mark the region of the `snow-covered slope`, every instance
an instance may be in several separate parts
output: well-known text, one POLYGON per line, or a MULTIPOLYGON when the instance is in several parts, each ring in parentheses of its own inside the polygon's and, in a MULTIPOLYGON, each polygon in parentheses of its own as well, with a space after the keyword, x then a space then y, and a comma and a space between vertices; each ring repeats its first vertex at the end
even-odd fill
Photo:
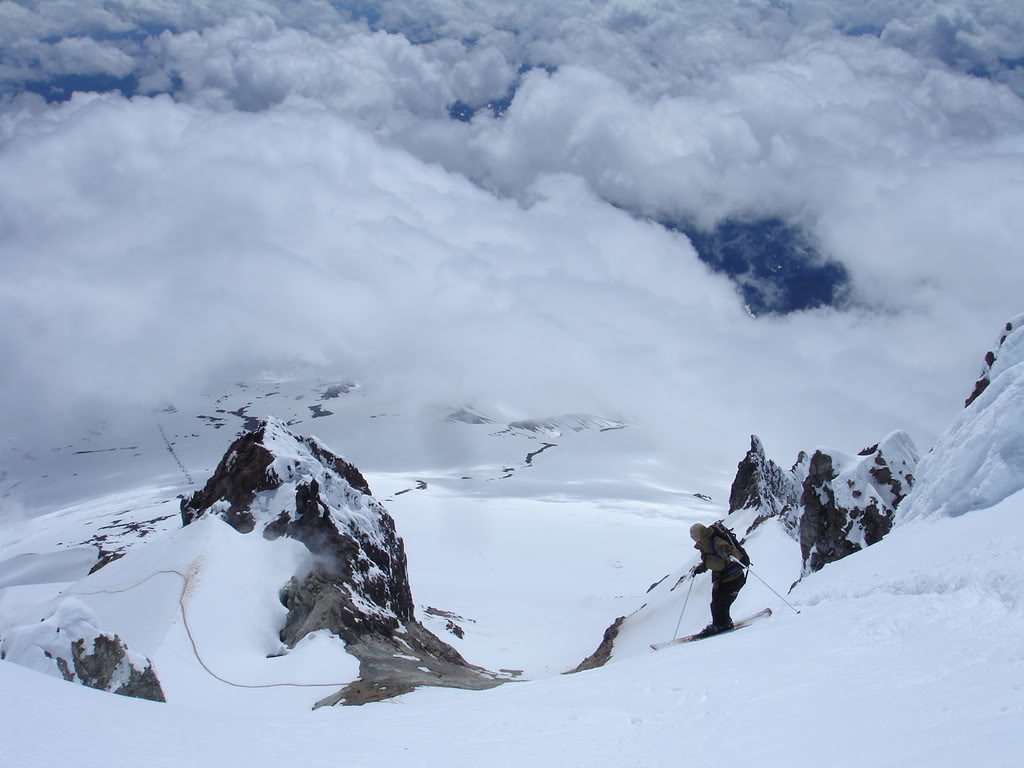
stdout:
POLYGON ((1019 766, 1022 762, 1023 317, 1016 317, 1024 274, 1024 20, 1020 0, 745 0, 741 2, 412 0, 0 1, 0 743, 0 768, 31 766, 573 766, 1019 766), (649 645, 707 624, 711 579, 680 580, 696 559, 687 528, 723 518, 746 539, 754 567, 734 609, 737 617, 770 606, 774 615, 736 633, 652 653, 649 645), (618 634, 604 666, 566 675, 594 650, 611 623, 618 634), (763 436, 778 465, 752 440, 746 479, 730 486, 751 432, 763 436), (1000 329, 964 411, 978 351, 1000 329))
POLYGON ((899 517, 904 520, 935 516, 954 516, 996 504, 1024 487, 1024 314, 1007 323, 1001 334, 995 353, 990 353, 982 379, 988 382, 971 400, 949 430, 941 435, 931 452, 921 460, 917 473, 918 485, 900 510, 899 517))
MULTIPOLYGON (((795 766, 851 766, 1015 766, 1024 716, 1024 670, 1019 643, 1024 624, 1024 490, 952 515, 933 503, 942 496, 947 471, 957 472, 965 487, 984 487, 991 466, 977 457, 1008 455, 1016 412, 1017 338, 1010 334, 986 392, 970 406, 924 461, 907 504, 920 513, 902 518, 884 539, 790 585, 801 573, 800 547, 779 517, 764 520, 746 540, 755 571, 734 608, 737 617, 770 605, 774 617, 732 634, 652 653, 647 645, 706 624, 709 580, 679 581, 695 559, 686 530, 692 521, 722 517, 724 509, 696 498, 673 506, 635 499, 574 500, 461 495, 439 485, 395 496, 407 480, 387 474, 367 478, 393 499, 389 505, 409 550, 409 574, 421 614, 434 607, 430 625, 467 656, 490 667, 525 669, 520 681, 489 691, 418 690, 386 704, 307 711, 325 690, 357 675, 355 661, 326 636, 311 636, 284 655, 278 632, 287 614, 275 595, 282 584, 309 563, 310 552, 297 541, 240 534, 217 516, 205 516, 182 528, 155 528, 91 576, 81 548, 60 549, 57 531, 83 531, 125 504, 125 497, 112 497, 105 512, 95 503, 19 523, 2 553, 7 583, 0 595, 0 616, 9 635, 80 603, 163 673, 168 704, 156 705, 88 690, 8 663, 0 664, 3 721, 20 735, 2 745, 9 764, 99 766, 113 750, 130 763, 159 754, 168 764, 221 765, 227 757, 254 765, 323 761, 343 750, 350 764, 420 765, 426 756, 441 755, 447 765, 663 766, 720 759, 723 743, 735 762, 795 766), (627 615, 609 665, 567 676, 614 615, 627 615), (35 713, 44 709, 66 737, 40 751, 43 732, 35 713), (448 621, 464 630, 461 639, 445 628, 448 621), (783 593, 794 609, 783 604, 767 585, 783 593), (966 429, 976 442, 955 440, 966 429)), ((160 489, 138 494, 117 521, 150 517, 160 489)), ((751 507, 728 517, 736 530, 747 530, 760 510, 751 507)), ((849 468, 861 467, 866 457, 850 458, 849 468)))
POLYGON ((0 664, 5 727, 19 738, 4 740, 6 764, 92 768, 117 760, 213 767, 230 760, 256 766, 328 761, 343 753, 347 764, 413 766, 436 758, 451 766, 667 766, 720 760, 724 748, 733 762, 775 766, 820 766, 824 758, 833 767, 922 765, 953 768, 967 764, 1009 768, 1018 765, 1019 736, 1024 719, 1024 678, 1019 641, 1024 624, 1022 557, 1024 553, 1024 498, 1019 494, 988 510, 899 528, 883 541, 804 580, 791 597, 802 614, 779 610, 772 619, 726 637, 637 656, 580 675, 558 676, 483 692, 422 690, 389 704, 252 718, 251 690, 229 702, 223 694, 196 707, 131 701, 51 680, 11 664, 0 664), (59 723, 61 739, 50 739, 50 723, 59 723))

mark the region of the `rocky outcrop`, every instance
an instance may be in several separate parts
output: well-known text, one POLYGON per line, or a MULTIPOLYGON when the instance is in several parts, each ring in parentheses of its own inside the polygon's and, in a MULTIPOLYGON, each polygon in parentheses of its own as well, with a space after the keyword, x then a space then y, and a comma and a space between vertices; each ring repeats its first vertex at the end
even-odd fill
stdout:
POLYGON ((316 567, 300 578, 293 578, 281 595, 290 613, 281 638, 291 646, 311 632, 326 628, 351 643, 367 632, 388 635, 413 618, 413 602, 407 574, 405 547, 395 530, 393 519, 371 495, 368 484, 356 467, 331 452, 314 438, 295 436, 277 421, 264 422, 254 431, 240 436, 230 447, 204 488, 181 502, 182 520, 185 525, 206 514, 217 514, 242 534, 259 530, 268 540, 286 536, 302 542, 315 557, 316 567))
POLYGON ((65 679, 73 680, 75 675, 85 685, 96 689, 110 691, 116 694, 162 702, 166 701, 164 694, 152 666, 147 660, 141 668, 132 664, 126 646, 117 635, 100 634, 92 639, 91 647, 87 646, 86 639, 80 638, 71 644, 71 652, 74 669, 74 675, 64 666, 65 679))
POLYGON ((604 666, 611 657, 615 641, 627 616, 619 616, 605 631, 603 637, 596 650, 576 667, 565 674, 572 674, 598 668, 604 666))
POLYGON ((895 432, 877 445, 855 457, 833 452, 816 451, 808 461, 801 499, 803 509, 800 518, 799 532, 804 575, 819 570, 828 563, 838 560, 877 542, 891 530, 896 509, 912 487, 918 458, 917 451, 909 437, 904 432, 895 432))
POLYGON ((145 657, 131 652, 118 635, 100 631, 98 618, 87 606, 73 598, 65 598, 50 617, 40 622, 12 629, 0 642, 0 658, 97 689, 121 695, 161 702, 165 701, 164 692, 151 662, 145 657))
POLYGON ((757 511, 757 515, 744 535, 748 535, 768 519, 778 518, 790 535, 797 538, 799 525, 799 503, 801 488, 792 469, 788 473, 765 456, 763 445, 757 435, 751 435, 751 446, 744 459, 739 462, 736 475, 730 491, 729 514, 752 509, 757 511))
POLYGON ((182 500, 181 507, 182 524, 186 526, 217 504, 216 513, 237 530, 243 533, 251 532, 255 527, 255 519, 250 508, 258 493, 273 490, 280 486, 280 479, 267 470, 274 461, 274 456, 262 443, 265 433, 264 428, 244 434, 234 442, 203 489, 182 500))
POLYGON ((346 644, 346 650, 360 660, 360 678, 337 692, 317 702, 314 707, 337 705, 359 705, 385 699, 408 692, 420 686, 434 686, 478 690, 494 687, 512 679, 511 673, 494 673, 466 662, 458 652, 416 621, 411 621, 393 635, 365 634, 357 642, 346 644))
POLYGON ((186 525, 205 515, 218 515, 242 534, 259 532, 267 539, 286 537, 302 542, 313 556, 313 566, 294 576, 281 590, 280 601, 289 610, 280 637, 291 648, 311 633, 326 629, 346 642, 346 650, 360 659, 360 682, 321 702, 355 704, 403 692, 417 686, 489 687, 501 683, 500 677, 467 663, 456 650, 439 639, 416 621, 404 547, 390 515, 371 494, 367 482, 358 469, 313 438, 293 435, 279 422, 270 420, 235 440, 204 488, 181 502, 182 521, 186 525))
POLYGON ((965 407, 969 406, 987 389, 991 382, 991 372, 1001 349, 1011 333, 1024 325, 1024 315, 1020 315, 1005 324, 999 336, 998 342, 993 349, 986 353, 982 370, 971 394, 965 401, 965 407))
POLYGON ((896 432, 853 457, 834 451, 816 451, 811 455, 801 451, 796 463, 787 471, 766 457, 762 443, 756 435, 751 435, 751 448, 739 463, 730 494, 730 515, 753 510, 754 515, 745 537, 773 518, 778 520, 786 532, 800 543, 804 574, 819 570, 823 566, 877 542, 891 530, 895 511, 914 483, 913 472, 918 460, 917 452, 908 435, 896 432))

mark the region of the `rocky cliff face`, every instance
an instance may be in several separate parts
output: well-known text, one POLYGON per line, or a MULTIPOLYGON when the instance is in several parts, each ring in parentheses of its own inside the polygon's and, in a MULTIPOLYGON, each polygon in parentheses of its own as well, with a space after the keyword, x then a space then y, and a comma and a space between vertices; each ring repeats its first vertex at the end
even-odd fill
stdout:
POLYGON ((0 643, 0 658, 100 690, 112 692, 120 695, 165 702, 164 692, 150 661, 142 655, 132 653, 118 635, 100 631, 97 616, 80 601, 69 597, 61 601, 54 613, 41 622, 13 629, 0 643))
POLYGON ((416 622, 403 541, 397 535, 393 519, 371 494, 369 486, 357 468, 311 437, 296 436, 278 422, 271 419, 235 440, 204 488, 181 502, 181 516, 185 526, 209 513, 221 517, 242 534, 260 533, 269 540, 284 536, 301 541, 313 556, 314 566, 285 584, 279 597, 289 612, 280 639, 291 648, 310 633, 325 629, 345 640, 346 650, 361 659, 361 680, 321 703, 360 703, 402 693, 420 685, 484 688, 500 683, 498 677, 467 663, 458 652, 416 622))
POLYGON ((816 451, 807 461, 807 472, 801 497, 803 507, 799 529, 804 574, 819 570, 825 565, 876 543, 891 530, 896 509, 912 487, 919 455, 908 435, 896 431, 880 443, 851 458, 837 452, 816 451))
POLYGON ((737 473, 731 488, 729 503, 729 514, 751 509, 756 510, 758 514, 744 535, 748 535, 768 519, 778 518, 789 534, 794 538, 798 537, 801 487, 793 470, 787 472, 765 456, 763 445, 757 435, 751 435, 751 448, 738 464, 737 473))
POLYGON ((755 509, 756 515, 746 534, 775 518, 792 537, 800 542, 805 575, 876 542, 891 530, 895 511, 912 487, 918 454, 909 436, 902 432, 896 432, 854 457, 834 451, 816 451, 811 455, 801 452, 793 467, 786 471, 766 457, 762 442, 752 435, 750 449, 739 465, 730 496, 730 514, 755 509))

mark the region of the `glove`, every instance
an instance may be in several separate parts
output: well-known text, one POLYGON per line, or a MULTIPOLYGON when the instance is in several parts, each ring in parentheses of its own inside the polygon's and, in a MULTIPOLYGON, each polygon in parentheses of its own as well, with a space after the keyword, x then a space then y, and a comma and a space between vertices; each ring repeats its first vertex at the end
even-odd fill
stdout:
POLYGON ((699 563, 691 568, 689 573, 691 578, 704 572, 706 568, 703 563, 699 563))

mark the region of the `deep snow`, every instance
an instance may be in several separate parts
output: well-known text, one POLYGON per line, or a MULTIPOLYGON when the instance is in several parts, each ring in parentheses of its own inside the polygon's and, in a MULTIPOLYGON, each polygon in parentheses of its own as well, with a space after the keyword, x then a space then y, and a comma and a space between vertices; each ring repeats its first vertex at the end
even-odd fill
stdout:
POLYGON ((206 685, 204 701, 159 705, 102 694, 41 676, 11 664, 0 664, 3 698, 5 730, 18 736, 3 740, 4 764, 49 766, 131 764, 214 766, 228 761, 257 766, 344 759, 348 765, 417 765, 435 760, 450 765, 666 766, 721 759, 764 765, 986 765, 1000 768, 1018 765, 1019 734, 1024 723, 1024 653, 1021 648, 1024 535, 1024 494, 1017 494, 995 507, 965 516, 900 527, 881 543, 807 578, 791 596, 801 615, 780 608, 772 618, 735 634, 695 644, 633 655, 605 668, 572 676, 551 676, 484 692, 421 690, 391 702, 359 708, 260 711, 252 694, 229 696, 206 685))
MULTIPOLYGON (((104 515, 126 515, 124 495, 11 525, 1 556, 8 578, 0 597, 1 634, 44 632, 39 622, 72 599, 88 606, 102 626, 118 631, 132 650, 153 659, 169 699, 163 706, 102 694, 6 663, 0 664, 2 721, 13 735, 0 746, 5 765, 106 765, 110 762, 213 766, 229 761, 257 766, 344 758, 348 765, 417 765, 435 759, 453 765, 667 766, 722 758, 765 765, 905 766, 1015 765, 1024 715, 1024 490, 1024 467, 1013 465, 1008 478, 1018 489, 994 506, 954 516, 925 515, 897 526, 882 542, 803 578, 788 596, 792 610, 752 577, 735 607, 735 617, 769 605, 774 617, 730 635, 652 653, 646 644, 671 637, 688 584, 677 582, 695 559, 686 530, 693 520, 711 521, 722 509, 692 497, 685 503, 458 495, 441 485, 394 495, 408 477, 372 474, 367 480, 388 503, 409 551, 410 575, 420 617, 427 605, 457 614, 466 638, 445 637, 476 664, 524 670, 523 680, 484 692, 424 689, 378 705, 308 711, 325 690, 289 684, 338 685, 357 675, 356 666, 337 641, 319 635, 283 656, 276 632, 284 618, 276 589, 310 557, 298 542, 241 535, 214 517, 133 542, 126 555, 83 580, 80 548, 56 549, 28 569, 25 548, 102 522, 104 515), (606 667, 569 676, 561 675, 594 649, 605 624, 632 613, 606 667), (202 664, 189 644, 180 599, 202 664)), ((782 592, 801 570, 798 546, 777 521, 759 527, 747 542, 756 573, 782 592)), ((679 632, 685 633, 705 623, 710 589, 706 575, 694 585, 679 632)), ((988 405, 979 399, 950 430, 984 429, 988 405)), ((131 498, 135 514, 145 518, 166 489, 152 488, 131 498)), ((1008 355, 993 396, 1022 375, 1008 355)), ((948 463, 958 455, 944 436, 934 454, 948 463)), ((915 494, 927 499, 936 480, 925 475, 915 494)), ((742 531, 750 520, 729 519, 742 531)))

